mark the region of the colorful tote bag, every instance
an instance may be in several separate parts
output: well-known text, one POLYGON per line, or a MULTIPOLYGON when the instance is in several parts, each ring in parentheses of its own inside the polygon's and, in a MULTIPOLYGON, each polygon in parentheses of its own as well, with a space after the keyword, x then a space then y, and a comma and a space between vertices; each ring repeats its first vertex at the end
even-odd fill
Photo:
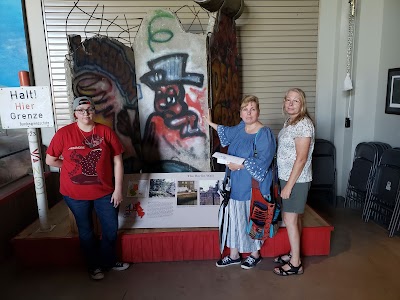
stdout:
POLYGON ((252 178, 252 191, 249 221, 246 228, 247 232, 252 239, 264 240, 270 237, 271 225, 273 221, 275 214, 275 203, 273 203, 270 194, 265 199, 260 191, 258 182, 252 178))
POLYGON ((252 179, 252 195, 250 209, 250 217, 246 229, 251 238, 260 240, 264 240, 268 238, 273 238, 276 234, 279 228, 279 221, 281 218, 281 206, 280 189, 277 169, 276 158, 275 156, 271 167, 273 176, 271 190, 271 194, 264 198, 259 188, 258 182, 254 179, 252 179))

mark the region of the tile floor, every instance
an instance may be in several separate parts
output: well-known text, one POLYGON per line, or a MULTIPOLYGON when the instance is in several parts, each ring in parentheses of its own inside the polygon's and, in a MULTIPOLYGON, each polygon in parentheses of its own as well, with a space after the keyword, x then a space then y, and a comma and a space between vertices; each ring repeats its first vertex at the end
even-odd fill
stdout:
POLYGON ((335 226, 331 242, 331 254, 327 256, 304 258, 305 274, 298 276, 280 277, 271 273, 274 266, 271 258, 265 258, 254 270, 242 270, 239 265, 223 268, 215 268, 215 261, 203 261, 135 264, 129 269, 122 272, 112 271, 106 274, 106 278, 99 282, 92 281, 81 267, 53 268, 41 268, 27 269, 20 266, 13 258, 0 265, 0 299, 5 300, 29 299, 54 300, 60 299, 83 300, 124 300, 169 299, 173 300, 186 299, 194 300, 201 299, 311 299, 321 299, 325 300, 336 299, 371 299, 400 300, 400 237, 388 238, 386 230, 372 222, 364 223, 361 219, 359 212, 341 208, 334 209, 325 207, 323 216, 335 226))

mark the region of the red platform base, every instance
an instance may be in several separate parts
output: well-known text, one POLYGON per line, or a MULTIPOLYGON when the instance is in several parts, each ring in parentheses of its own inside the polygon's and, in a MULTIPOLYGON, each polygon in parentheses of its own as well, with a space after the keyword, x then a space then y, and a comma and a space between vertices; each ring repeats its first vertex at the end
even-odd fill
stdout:
MULTIPOLYGON (((121 239, 122 253, 122 260, 130 262, 153 262, 170 261, 201 260, 218 259, 220 255, 219 251, 218 230, 208 230, 206 231, 192 231, 135 234, 122 235, 121 239)), ((327 227, 311 227, 303 229, 301 247, 301 253, 306 256, 323 255, 329 255, 330 249, 330 237, 333 227, 329 226, 327 227)), ((283 253, 287 253, 290 249, 286 228, 280 228, 276 236, 266 241, 261 250, 262 257, 272 257, 277 256, 283 253)))
MULTIPOLYGON (((166 232, 131 234, 122 234, 119 240, 120 256, 123 261, 136 263, 143 262, 179 261, 194 260, 206 260, 217 259, 221 256, 219 252, 218 231, 216 230, 199 231, 188 231, 166 232)), ((61 265, 82 264, 82 260, 79 245, 79 241, 77 237, 71 237, 69 238, 19 239, 13 240, 16 257, 20 263, 27 266, 48 265, 61 265)), ((323 255, 329 255, 330 249, 330 235, 333 227, 315 227, 313 228, 303 228, 301 253, 306 256, 323 255)), ((290 248, 287 236, 286 228, 281 228, 273 239, 268 239, 264 244, 261 250, 262 257, 272 257, 288 252, 290 248)))
MULTIPOLYGON (((180 229, 153 229, 145 230, 141 229, 127 230, 120 233, 118 247, 121 260, 134 263, 145 262, 179 261, 196 260, 214 260, 220 258, 218 232, 216 228, 203 229, 199 228, 180 229)), ((28 228, 23 232, 13 239, 15 255, 20 263, 27 266, 62 265, 81 264, 83 262, 80 250, 78 237, 65 232, 69 227, 62 224, 56 225, 56 229, 50 234, 34 232, 35 224, 31 224, 32 228, 28 228)), ((329 255, 330 249, 330 239, 333 228, 308 206, 304 218, 304 225, 301 244, 301 252, 303 256, 329 255)), ((266 257, 272 257, 288 252, 290 248, 286 228, 281 227, 275 237, 266 241, 261 250, 261 256, 266 257)))

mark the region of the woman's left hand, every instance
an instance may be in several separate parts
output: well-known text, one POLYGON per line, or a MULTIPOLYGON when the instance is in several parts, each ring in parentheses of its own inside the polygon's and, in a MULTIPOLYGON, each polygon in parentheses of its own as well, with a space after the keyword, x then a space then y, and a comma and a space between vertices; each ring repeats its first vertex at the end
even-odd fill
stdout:
POLYGON ((119 206, 119 205, 123 200, 122 193, 120 192, 114 191, 114 193, 112 195, 110 203, 113 203, 113 205, 115 208, 119 206))
POLYGON ((228 168, 232 171, 238 171, 242 169, 243 168, 245 167, 241 164, 230 163, 226 165, 228 166, 228 168))

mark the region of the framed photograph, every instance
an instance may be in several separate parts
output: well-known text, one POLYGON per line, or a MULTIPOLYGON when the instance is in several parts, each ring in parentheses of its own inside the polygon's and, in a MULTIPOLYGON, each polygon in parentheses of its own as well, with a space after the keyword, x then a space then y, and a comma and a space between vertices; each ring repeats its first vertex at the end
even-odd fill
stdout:
POLYGON ((388 74, 387 89, 386 100, 385 113, 390 114, 400 114, 400 68, 395 68, 393 69, 389 69, 388 74))

